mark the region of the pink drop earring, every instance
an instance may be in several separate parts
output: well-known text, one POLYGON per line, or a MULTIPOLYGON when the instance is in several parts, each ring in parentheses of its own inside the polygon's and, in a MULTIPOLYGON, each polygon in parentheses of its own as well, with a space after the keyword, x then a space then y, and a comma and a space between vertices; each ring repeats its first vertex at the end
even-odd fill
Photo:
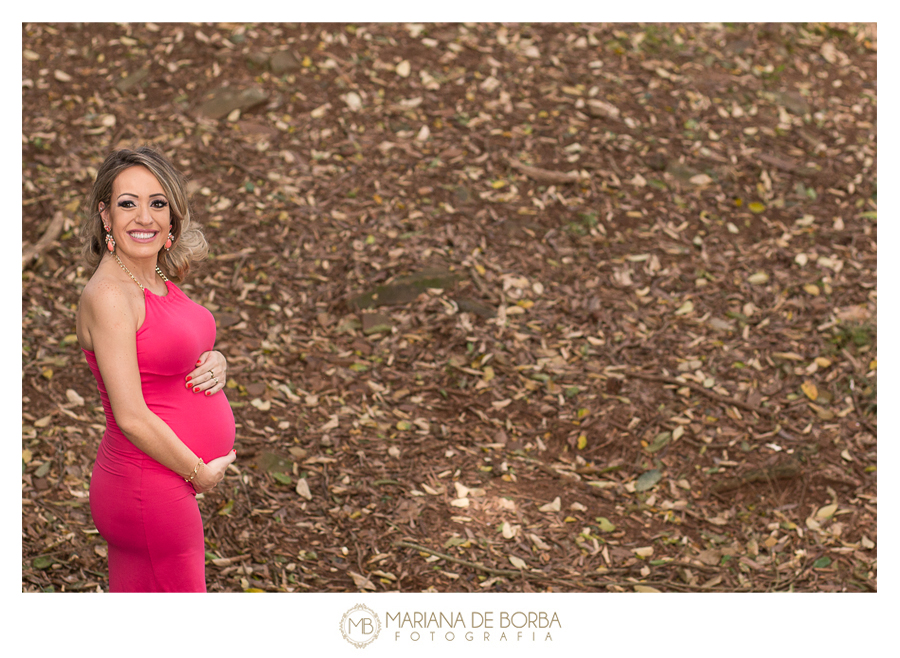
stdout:
POLYGON ((110 227, 104 225, 104 229, 106 232, 105 240, 108 251, 114 252, 116 243, 111 233, 110 227))
POLYGON ((167 240, 165 244, 165 248, 167 252, 169 251, 173 244, 175 238, 174 237, 170 229, 169 234, 168 232, 167 240))

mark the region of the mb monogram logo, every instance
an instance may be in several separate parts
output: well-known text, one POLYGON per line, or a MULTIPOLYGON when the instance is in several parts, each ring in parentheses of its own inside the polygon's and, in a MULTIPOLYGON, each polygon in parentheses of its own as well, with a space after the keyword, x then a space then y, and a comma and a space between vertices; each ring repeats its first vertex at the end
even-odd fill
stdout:
POLYGON ((381 630, 381 621, 376 613, 363 604, 358 604, 343 614, 340 624, 340 628, 343 638, 358 648, 363 648, 375 640, 381 630))

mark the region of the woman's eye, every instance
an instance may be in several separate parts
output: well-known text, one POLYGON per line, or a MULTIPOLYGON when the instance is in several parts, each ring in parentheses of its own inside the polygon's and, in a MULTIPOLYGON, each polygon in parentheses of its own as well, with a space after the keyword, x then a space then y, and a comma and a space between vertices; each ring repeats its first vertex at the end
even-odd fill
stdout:
POLYGON ((118 204, 119 207, 125 208, 129 208, 133 206, 133 202, 129 200, 124 200, 126 201, 120 201, 118 204))
POLYGON ((157 200, 151 203, 152 207, 157 208, 164 208, 169 204, 165 201, 161 200, 157 200))

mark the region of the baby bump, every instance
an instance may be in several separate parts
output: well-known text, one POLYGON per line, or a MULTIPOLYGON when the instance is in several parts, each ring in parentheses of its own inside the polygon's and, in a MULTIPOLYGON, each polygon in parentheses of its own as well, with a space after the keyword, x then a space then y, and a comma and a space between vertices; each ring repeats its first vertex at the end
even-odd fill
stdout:
POLYGON ((206 462, 226 454, 233 448, 235 437, 235 423, 233 413, 225 394, 221 391, 209 396, 201 392, 195 393, 179 385, 170 392, 167 400, 154 403, 148 400, 148 407, 162 419, 191 450, 206 462))

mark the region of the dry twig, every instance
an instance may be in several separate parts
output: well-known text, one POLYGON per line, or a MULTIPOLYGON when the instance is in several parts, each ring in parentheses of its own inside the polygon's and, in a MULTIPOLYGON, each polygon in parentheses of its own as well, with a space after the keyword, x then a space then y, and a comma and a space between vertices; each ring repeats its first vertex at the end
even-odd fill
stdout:
POLYGON ((685 386, 714 400, 722 404, 735 406, 760 415, 770 417, 774 415, 772 411, 742 402, 733 398, 720 395, 710 390, 691 382, 683 381, 673 378, 649 375, 632 371, 624 371, 624 375, 644 380, 671 384, 678 386, 685 386))
POLYGON ((507 158, 510 166, 532 179, 538 182, 557 184, 573 183, 580 181, 583 177, 578 173, 564 173, 531 166, 525 165, 512 158, 507 158))
POLYGON ((22 260, 22 266, 23 270, 31 263, 38 259, 54 242, 63 230, 65 215, 59 211, 55 213, 50 224, 42 236, 35 245, 26 247, 23 251, 22 260))

